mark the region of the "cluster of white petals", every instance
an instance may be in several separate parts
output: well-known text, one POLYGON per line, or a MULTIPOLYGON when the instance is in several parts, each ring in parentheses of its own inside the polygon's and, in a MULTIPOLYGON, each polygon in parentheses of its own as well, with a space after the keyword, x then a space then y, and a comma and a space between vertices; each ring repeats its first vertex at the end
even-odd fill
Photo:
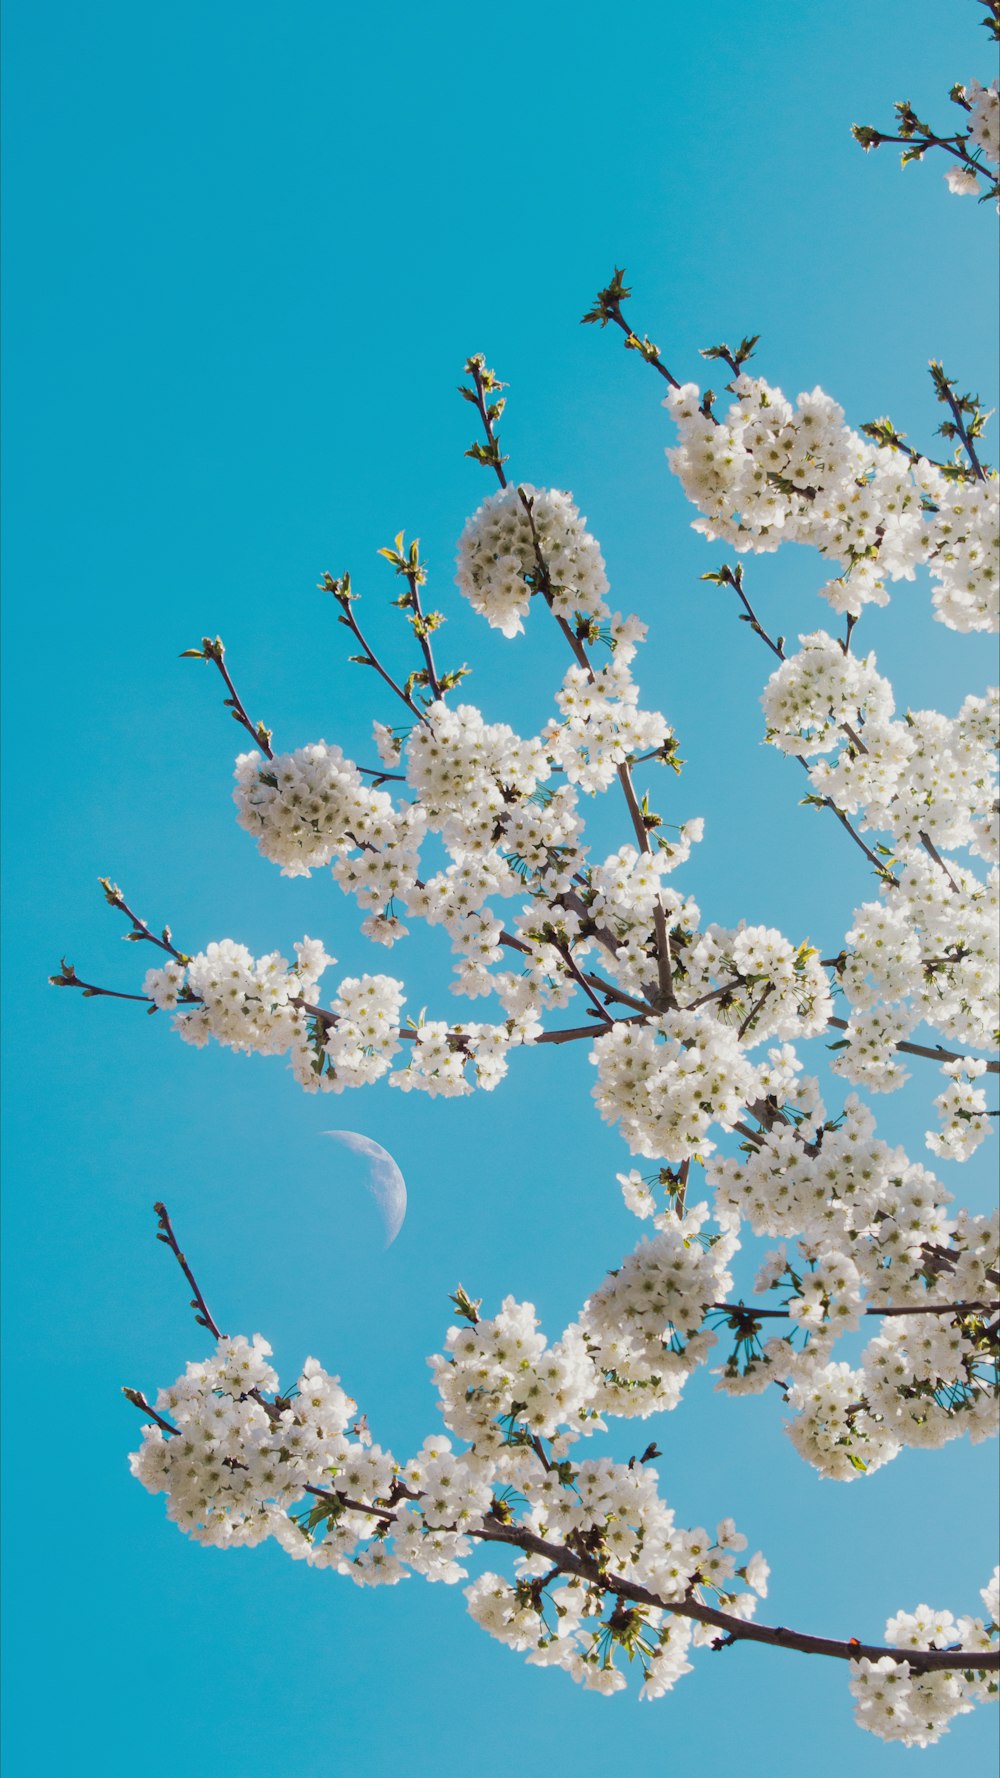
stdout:
POLYGON ((755 1281, 758 1290, 781 1290, 791 1324, 809 1335, 798 1348, 790 1335, 761 1344, 758 1325, 746 1327, 719 1386, 736 1393, 759 1392, 775 1379, 784 1385, 795 1417, 787 1428, 797 1451, 822 1474, 844 1481, 873 1471, 907 1447, 937 1446, 965 1433, 975 1442, 998 1430, 997 1356, 990 1321, 1000 1254, 1000 1217, 949 1216, 950 1194, 928 1171, 876 1137, 872 1116, 851 1098, 840 1126, 830 1126, 814 1083, 802 1082, 789 1106, 795 1121, 778 1121, 737 1160, 718 1158, 707 1170, 716 1190, 720 1214, 746 1217, 755 1233, 798 1238, 798 1256, 790 1259, 785 1244, 771 1255, 755 1281), (855 1365, 829 1359, 835 1339, 856 1327, 865 1304, 890 1304, 901 1313, 886 1319, 855 1365))
POLYGON ((473 1082, 466 1075, 466 1064, 472 1062, 475 1085, 484 1090, 494 1089, 507 1073, 507 1053, 513 1042, 525 1040, 521 1034, 516 1036, 508 1025, 468 1024, 449 1027, 444 1021, 425 1021, 413 1030, 408 1065, 391 1075, 391 1084, 405 1090, 424 1091, 431 1097, 463 1095, 473 1090, 473 1082))
POLYGON ((714 1123, 728 1130, 740 1117, 746 1102, 757 1098, 757 1076, 734 1032, 719 1024, 708 1012, 677 1012, 662 1015, 640 1026, 618 1022, 596 1040, 590 1055, 599 1075, 592 1094, 605 1121, 618 1126, 632 1153, 676 1163, 713 1150, 707 1133, 714 1123))
POLYGON ((971 119, 969 133, 974 144, 986 160, 996 165, 1000 164, 1000 86, 996 80, 986 88, 975 78, 966 89, 965 96, 971 107, 971 119))
POLYGON ((737 1032, 739 1040, 749 1048, 768 1038, 809 1038, 826 1030, 833 1007, 829 978, 814 947, 804 943, 796 947, 777 929, 742 923, 734 930, 710 924, 702 933, 695 933, 683 954, 686 993, 696 1002, 709 994, 702 1012, 737 1032))
POLYGON ((497 1316, 449 1329, 445 1353, 430 1361, 448 1429, 484 1448, 497 1448, 504 1440, 503 1421, 520 1418, 532 1433, 552 1437, 560 1424, 582 1430, 586 1418, 595 1419, 595 1414, 584 1415, 595 1381, 584 1340, 574 1328, 555 1347, 549 1348, 539 1329, 533 1305, 506 1298, 497 1316))
POLYGON ((293 967, 277 951, 256 960, 245 946, 228 939, 209 944, 205 951, 146 972, 143 989, 158 1009, 174 1011, 174 1025, 185 1042, 201 1048, 213 1038, 225 1047, 247 1053, 272 1054, 291 1053, 292 1065, 301 1084, 309 1086, 313 1069, 308 1016, 300 1002, 313 1002, 322 973, 333 961, 319 941, 306 938, 295 945, 298 960, 293 967))
POLYGON ((508 637, 521 633, 533 591, 544 591, 557 615, 571 620, 577 613, 596 619, 606 618, 608 583, 601 551, 568 493, 526 485, 506 487, 484 501, 466 525, 459 542, 456 584, 475 610, 508 637))
POLYGON ((733 379, 734 402, 719 421, 704 413, 698 386, 689 383, 671 391, 664 404, 679 428, 679 444, 666 452, 670 466, 702 516, 694 527, 743 551, 773 551, 789 540, 811 545, 842 571, 820 590, 836 611, 857 617, 866 603, 887 603, 886 580, 913 579, 918 567, 926 564, 935 583, 935 615, 954 630, 996 630, 1000 624, 1000 584, 996 564, 1000 484, 997 480, 956 482, 924 459, 912 462, 891 446, 875 444, 846 425, 842 409, 819 388, 798 397, 794 408, 780 390, 744 373, 733 379))
POLYGON ((801 650, 784 661, 768 682, 762 698, 767 726, 767 739, 785 752, 802 755, 828 751, 843 740, 845 723, 857 728, 869 720, 891 718, 894 706, 890 684, 875 671, 874 655, 860 660, 823 630, 800 636, 801 650))
POLYGON ((332 863, 333 875, 345 893, 353 894, 369 915, 361 931, 378 942, 391 943, 407 930, 391 909, 395 900, 404 904, 418 879, 420 846, 427 818, 419 803, 396 805, 387 793, 364 784, 359 768, 336 747, 320 742, 265 761, 256 752, 238 756, 236 764, 237 787, 234 792, 239 824, 256 837, 261 855, 280 865, 283 876, 311 875, 311 870, 332 863))
POLYGON ((932 599, 936 618, 950 628, 963 633, 982 631, 997 632, 1000 606, 1000 576, 997 565, 1000 482, 995 475, 988 480, 955 482, 936 466, 922 460, 914 468, 914 481, 927 510, 926 552, 921 558, 927 562, 933 584, 932 599))
POLYGON ((176 1436, 167 1436, 158 1424, 144 1426, 142 1447, 131 1459, 132 1471, 149 1491, 167 1493, 169 1517, 198 1541, 222 1547, 255 1544, 272 1535, 289 1545, 301 1541, 287 1517, 287 1508, 301 1496, 311 1473, 342 1461, 352 1449, 345 1433, 356 1405, 341 1388, 337 1378, 327 1376, 312 1358, 306 1361, 293 1404, 269 1410, 263 1397, 277 1390, 278 1377, 267 1361, 272 1349, 259 1335, 221 1340, 210 1360, 188 1364, 185 1374, 155 1397, 154 1410, 176 1428, 176 1436))
POLYGON ((918 1025, 925 1021, 947 1042, 963 1049, 991 1049, 994 1039, 1000 966, 997 918, 1000 895, 1000 874, 994 866, 983 882, 952 859, 944 871, 930 858, 916 853, 910 859, 897 886, 883 885, 881 901, 863 904, 855 913, 838 977, 851 1012, 834 1066, 839 1074, 874 1091, 892 1091, 909 1077, 902 1054, 892 1046, 907 1041, 918 1025))
POLYGON ((239 825, 256 838, 260 855, 279 865, 283 876, 309 875, 312 869, 327 865, 333 857, 371 843, 372 835, 393 813, 391 797, 365 785, 356 765, 344 756, 340 748, 320 741, 266 761, 256 751, 237 756, 235 800, 239 825))
POLYGON ((169 1518, 198 1541, 221 1548, 258 1544, 272 1536, 289 1555, 370 1585, 394 1584, 412 1574, 450 1585, 468 1576, 464 1564, 480 1542, 509 1543, 515 1556, 513 1581, 487 1570, 465 1590, 471 1614, 483 1628, 539 1665, 559 1666, 591 1689, 612 1692, 627 1684, 614 1653, 639 1658, 644 1698, 662 1695, 690 1668, 686 1653, 718 1635, 716 1629, 674 1616, 669 1607, 713 1603, 738 1620, 750 1618, 767 1589, 768 1565, 760 1553, 740 1561, 748 1543, 729 1518, 710 1531, 678 1527, 649 1464, 571 1456, 579 1434, 604 1426, 590 1398, 602 1382, 576 1326, 551 1348, 540 1333, 531 1305, 507 1299, 493 1320, 479 1320, 474 1304, 459 1296, 466 1325, 449 1330, 445 1354, 431 1360, 446 1423, 467 1445, 460 1451, 447 1436, 429 1437, 411 1459, 401 1462, 375 1444, 338 1379, 309 1358, 293 1390, 282 1396, 265 1341, 222 1337, 213 1354, 159 1393, 130 1468, 150 1493, 165 1493, 169 1518), (652 1591, 664 1604, 624 1606, 602 1577, 609 1563, 627 1586, 652 1591), (575 1566, 580 1549, 593 1553, 592 1578, 581 1577, 575 1566), (545 1543, 544 1557, 519 1541, 522 1534, 545 1543))
POLYGON ((420 799, 432 831, 444 832, 450 819, 462 823, 473 805, 481 818, 496 817, 504 811, 512 793, 528 799, 552 773, 546 750, 538 739, 523 740, 506 724, 487 724, 478 709, 465 703, 453 707, 439 700, 428 709, 425 720, 413 727, 405 752, 407 781, 420 799))
POLYGON ((927 1133, 927 1146, 940 1157, 964 1161, 975 1151, 990 1133, 991 1128, 985 1092, 973 1084, 986 1074, 986 1062, 981 1058, 968 1057, 944 1065, 942 1072, 950 1077, 947 1089, 933 1101, 942 1123, 941 1130, 927 1133))
MULTIPOLYGON (((903 1745, 925 1747, 938 1741, 954 1718, 995 1697, 996 1687, 988 1675, 971 1664, 967 1670, 912 1671, 910 1664, 885 1656, 875 1662, 865 1659, 852 1663, 850 1689, 856 1701, 855 1720, 862 1727, 886 1741, 900 1741, 903 1745)), ((913 1613, 901 1612, 886 1622, 886 1642, 895 1649, 942 1650, 957 1646, 982 1653, 995 1653, 1000 1615, 1000 1569, 995 1569, 989 1584, 981 1592, 986 1617, 959 1616, 918 1605, 913 1613)))
POLYGON ((851 816, 861 814, 860 827, 889 833, 900 856, 908 856, 930 841, 940 852, 965 847, 988 862, 997 862, 1000 846, 997 799, 998 693, 994 687, 983 697, 969 696, 954 720, 934 711, 910 711, 902 721, 871 713, 860 734, 847 735, 844 729, 827 744, 841 746, 836 759, 816 761, 809 774, 815 788, 851 816))
POLYGON ((611 621, 609 633, 614 651, 610 663, 598 669, 575 664, 568 671, 556 699, 563 721, 550 723, 543 737, 554 765, 566 772, 569 781, 592 793, 607 789, 621 766, 633 756, 657 753, 672 737, 672 731, 663 714, 638 709, 639 690, 630 671, 637 644, 645 635, 646 627, 635 618, 616 615, 611 621))
POLYGON ((329 1028, 322 1045, 328 1064, 324 1072, 317 1066, 315 1074, 319 1087, 337 1092, 346 1088, 369 1084, 385 1075, 401 1046, 398 1035, 403 998, 402 984, 394 978, 384 975, 366 975, 359 978, 344 978, 331 1007, 336 1023, 329 1028))
POLYGON ((701 1233, 710 1211, 705 1203, 690 1207, 683 1216, 670 1213, 656 1217, 657 1235, 641 1242, 584 1305, 579 1324, 602 1380, 593 1398, 601 1413, 643 1417, 677 1407, 686 1377, 707 1358, 716 1342, 716 1334, 705 1326, 706 1308, 729 1294, 733 1281, 727 1266, 740 1245, 732 1224, 711 1235, 701 1233))

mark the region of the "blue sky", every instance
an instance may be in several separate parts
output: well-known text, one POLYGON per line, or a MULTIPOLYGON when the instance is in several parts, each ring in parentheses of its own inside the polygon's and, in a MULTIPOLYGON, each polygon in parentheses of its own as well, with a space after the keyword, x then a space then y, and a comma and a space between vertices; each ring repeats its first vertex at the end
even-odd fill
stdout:
MULTIPOLYGON (((540 726, 566 662, 540 624, 509 645, 457 607, 454 540, 490 482, 464 455, 471 413, 454 395, 466 355, 481 349, 511 386, 503 439, 517 478, 572 489, 603 546, 617 602, 652 624, 640 680, 679 731, 686 772, 669 786, 671 819, 705 815, 706 839, 683 876, 710 919, 763 921, 834 947, 870 884, 835 823, 797 806, 801 774, 760 744, 765 654, 702 575, 723 553, 698 539, 662 456, 670 435, 653 374, 579 317, 616 263, 628 267, 636 318, 680 377, 699 376, 698 347, 759 331, 759 368, 789 394, 822 383, 858 423, 886 411, 916 440, 938 423, 924 366, 932 356, 988 397, 996 382, 992 218, 947 192, 937 163, 901 173, 891 151, 864 158, 848 126, 887 119, 897 97, 940 119, 949 85, 991 67, 972 1, 688 6, 511 5, 498 14, 440 2, 363 14, 340 4, 142 7, 10 0, 6 30, 6 708, 8 1772, 172 1775, 180 1762, 223 1778, 432 1775, 473 1757, 481 1774, 740 1766, 749 1778, 840 1773, 894 1772, 910 1759, 933 1778, 985 1758, 994 1726, 982 1712, 921 1757, 858 1734, 840 1668, 750 1647, 705 1656, 673 1695, 654 1705, 582 1695, 564 1676, 531 1669, 475 1629, 457 1591, 418 1582, 368 1595, 267 1549, 224 1556, 186 1543, 126 1473, 139 1422, 119 1387, 166 1384, 200 1348, 180 1277, 154 1239, 153 1200, 164 1198, 221 1324, 270 1338, 285 1377, 313 1352, 360 1398, 380 1439, 405 1456, 438 1422, 423 1360, 443 1340, 451 1289, 531 1298, 553 1336, 637 1235, 613 1183, 625 1146, 597 1121, 579 1048, 516 1060, 500 1092, 448 1103, 378 1089, 336 1102, 304 1098, 280 1063, 184 1048, 164 1020, 46 987, 61 954, 92 979, 129 988, 148 961, 127 945, 95 882, 107 873, 188 951, 230 934, 259 952, 319 934, 347 970, 366 966, 349 905, 325 879, 284 883, 235 826, 229 791, 239 735, 206 668, 176 658, 205 633, 222 633, 241 695, 287 749, 322 736, 370 758, 370 720, 389 714, 345 650, 318 575, 350 568, 374 634, 401 659, 391 573, 374 553, 402 527, 420 537, 447 620, 439 657, 476 665, 467 693, 491 719, 540 726), (405 1229, 386 1253, 354 1159, 318 1136, 331 1126, 367 1132, 396 1154, 410 1187, 405 1229)), ((705 1377, 656 1425, 664 1489, 683 1523, 732 1515, 773 1564, 770 1620, 874 1639, 889 1612, 921 1601, 973 1611, 994 1558, 982 1508, 996 1471, 990 1447, 911 1454, 850 1488, 817 1481, 781 1434, 781 1402, 721 1400, 705 1377)), ((901 703, 951 710, 992 672, 983 643, 931 625, 924 584, 864 622, 901 703)), ((822 625, 820 561, 791 549, 748 568, 763 618, 790 634, 822 625)), ((411 1008, 449 1009, 444 942, 395 952, 387 966, 412 981, 411 1008)), ((884 1132, 920 1152, 921 1097, 909 1090, 877 1107, 884 1132)), ((990 1196, 987 1165, 944 1174, 976 1208, 990 1196)))

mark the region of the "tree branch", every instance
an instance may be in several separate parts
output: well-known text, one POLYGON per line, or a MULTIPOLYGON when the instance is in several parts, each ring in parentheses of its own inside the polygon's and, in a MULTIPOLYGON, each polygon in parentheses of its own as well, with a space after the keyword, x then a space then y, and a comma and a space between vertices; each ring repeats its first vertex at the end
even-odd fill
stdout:
POLYGON ((329 591, 335 598, 340 608, 340 616, 338 620, 347 626, 364 652, 364 657, 351 657, 374 669, 402 703, 418 721, 426 722, 426 716, 413 699, 395 680, 378 658, 365 637, 353 612, 352 606, 358 595, 352 592, 348 573, 337 579, 325 572, 319 590, 329 591))
MULTIPOLYGON (((865 1316, 890 1318, 923 1315, 965 1315, 983 1312, 994 1313, 1000 1310, 1000 1302, 976 1302, 933 1303, 916 1305, 868 1306, 861 1311, 865 1316)), ((716 1303, 706 1306, 713 1311, 725 1312, 740 1322, 760 1321, 766 1319, 795 1319, 787 1309, 757 1307, 741 1303, 716 1303)))
MULTIPOLYGON (((462 1534, 484 1542, 500 1543, 545 1558, 553 1567, 546 1584, 562 1573, 576 1575, 604 1597, 614 1596, 718 1628, 729 1640, 753 1642, 848 1661, 889 1659, 908 1664, 913 1672, 950 1671, 1000 1672, 1000 1651, 940 1650, 911 1650, 862 1643, 856 1639, 836 1640, 742 1619, 689 1598, 670 1601, 576 1553, 564 1545, 553 1543, 520 1526, 499 1524, 463 1529, 462 1534)), ((398 1517, 391 1508, 360 1502, 337 1492, 306 1484, 302 1492, 335 1503, 339 1509, 378 1519, 388 1528, 398 1517)), ((139 1391, 124 1389, 125 1397, 171 1436, 179 1432, 153 1410, 139 1391)), ((406 1497, 417 1502, 423 1497, 406 1490, 406 1497)))
POLYGON ((239 696, 225 663, 225 652, 221 637, 212 638, 204 637, 200 649, 183 650, 181 657, 212 661, 217 667, 230 694, 224 701, 234 717, 246 730, 255 744, 270 761, 274 756, 271 747, 272 732, 261 722, 255 725, 251 720, 239 696))
MULTIPOLYGON (((900 1039, 893 1047, 897 1051, 943 1063, 963 1061, 967 1059, 967 1052, 956 1052, 940 1046, 933 1047, 916 1044, 900 1039)), ((835 1028, 845 1030, 849 1028, 848 1021, 832 1015, 828 1021, 828 1028, 835 1028)), ((993 1060, 986 1062, 986 1073, 1000 1073, 1000 1062, 993 1060)))
POLYGON ((864 1644, 854 1639, 838 1641, 740 1619, 690 1599, 679 1601, 663 1599, 653 1592, 578 1556, 563 1545, 554 1544, 525 1529, 500 1527, 468 1533, 486 1540, 511 1544, 533 1554, 540 1555, 564 1572, 575 1574, 606 1595, 614 1593, 632 1601, 719 1628, 734 1641, 745 1640, 848 1661, 889 1658, 899 1663, 907 1662, 915 1672, 967 1670, 1000 1672, 1000 1652, 917 1650, 906 1650, 885 1646, 864 1644))
POLYGON ((196 1322, 207 1329, 217 1341, 226 1337, 221 1332, 210 1312, 202 1292, 178 1243, 165 1205, 158 1201, 153 1207, 158 1219, 157 1239, 167 1244, 177 1261, 193 1293, 191 1306, 195 1311, 196 1322))

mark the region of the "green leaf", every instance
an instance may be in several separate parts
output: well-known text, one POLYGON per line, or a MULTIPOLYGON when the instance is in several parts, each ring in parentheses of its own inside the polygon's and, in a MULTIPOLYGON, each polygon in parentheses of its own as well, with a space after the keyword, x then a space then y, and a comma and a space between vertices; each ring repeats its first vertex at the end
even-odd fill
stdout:
POLYGON ((623 268, 616 267, 611 281, 608 286, 598 292, 594 305, 581 319, 582 324, 597 323, 604 328, 609 320, 614 319, 621 303, 631 297, 631 291, 624 284, 625 273, 623 268))

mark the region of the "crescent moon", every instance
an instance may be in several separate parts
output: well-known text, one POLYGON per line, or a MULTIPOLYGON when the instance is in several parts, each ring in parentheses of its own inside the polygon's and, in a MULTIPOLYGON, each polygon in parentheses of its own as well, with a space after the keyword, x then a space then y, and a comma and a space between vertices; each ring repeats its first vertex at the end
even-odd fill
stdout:
POLYGON ((397 1236, 404 1220, 407 1206, 407 1194, 404 1178, 395 1160, 384 1148, 372 1139, 360 1133, 342 1130, 322 1132, 371 1162, 366 1184, 375 1199, 385 1234, 385 1247, 389 1246, 397 1236))

